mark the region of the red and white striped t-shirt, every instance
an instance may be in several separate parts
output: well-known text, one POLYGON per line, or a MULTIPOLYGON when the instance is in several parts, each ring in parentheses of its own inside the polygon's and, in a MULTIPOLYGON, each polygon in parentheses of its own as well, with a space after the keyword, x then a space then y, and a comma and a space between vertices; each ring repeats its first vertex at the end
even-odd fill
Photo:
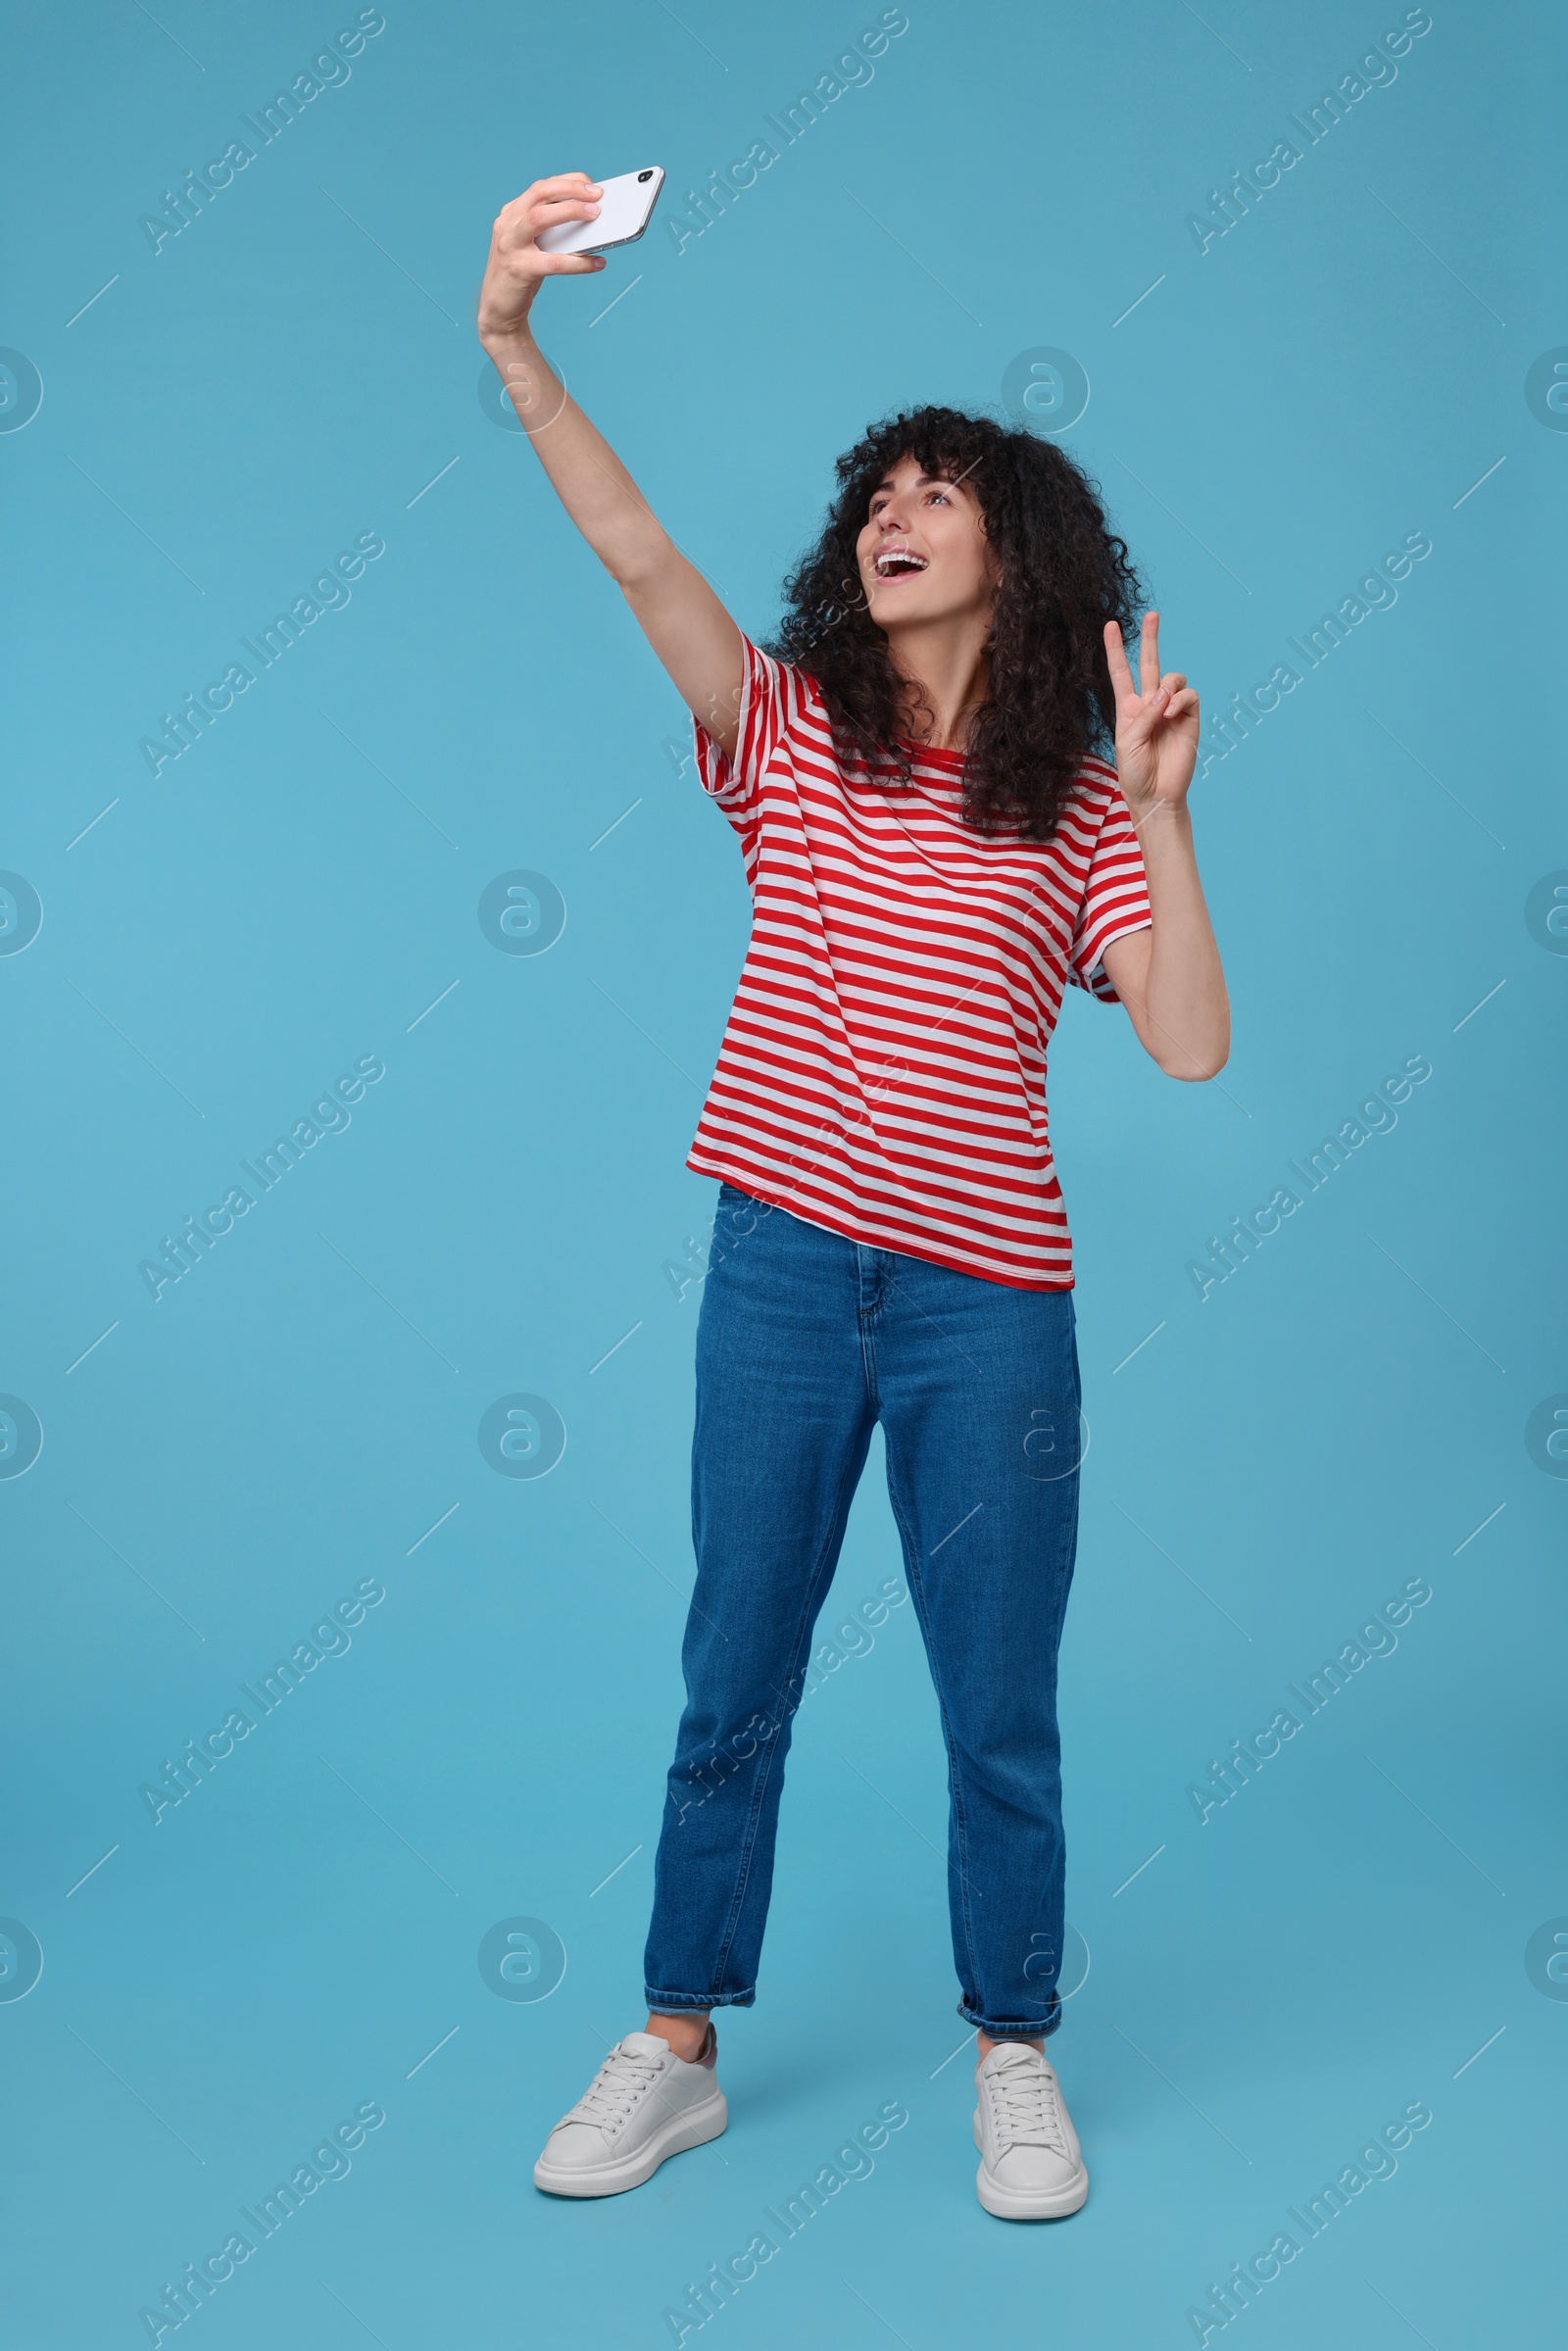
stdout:
POLYGON ((746 644, 737 752, 733 763, 696 722, 699 774, 739 834, 755 905, 751 942, 688 1166, 847 1237, 1022 1289, 1071 1288, 1071 1243, 1049 1142, 1045 1089, 1048 1046, 1068 981, 1118 1002, 1100 960, 1108 943, 1152 922, 1141 851, 1112 766, 1087 759, 1054 840, 1044 844, 980 834, 961 823, 961 753, 910 748, 914 781, 902 791, 843 777, 815 681, 746 644))

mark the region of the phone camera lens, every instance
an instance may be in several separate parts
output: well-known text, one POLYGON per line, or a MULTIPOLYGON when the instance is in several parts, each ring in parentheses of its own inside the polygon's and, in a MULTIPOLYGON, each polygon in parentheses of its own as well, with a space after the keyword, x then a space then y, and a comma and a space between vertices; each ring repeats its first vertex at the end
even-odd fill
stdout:
POLYGON ((637 176, 640 184, 646 182, 652 178, 654 172, 650 170, 641 171, 637 176))

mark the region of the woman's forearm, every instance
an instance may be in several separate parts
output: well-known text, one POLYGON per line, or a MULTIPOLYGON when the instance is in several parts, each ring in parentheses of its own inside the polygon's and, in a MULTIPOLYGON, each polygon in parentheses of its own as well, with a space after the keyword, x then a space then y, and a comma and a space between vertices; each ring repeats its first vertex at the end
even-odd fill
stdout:
POLYGON ((520 329, 481 337, 526 433, 568 515, 617 582, 625 589, 652 575, 673 553, 671 542, 613 450, 568 394, 540 350, 526 322, 520 329))
POLYGON ((1184 803, 1156 805, 1138 825, 1152 917, 1143 988, 1144 1042, 1162 1069, 1174 1077, 1200 1081, 1215 1074, 1228 1057, 1230 1038, 1229 1003, 1220 958, 1197 867, 1190 812, 1184 803))

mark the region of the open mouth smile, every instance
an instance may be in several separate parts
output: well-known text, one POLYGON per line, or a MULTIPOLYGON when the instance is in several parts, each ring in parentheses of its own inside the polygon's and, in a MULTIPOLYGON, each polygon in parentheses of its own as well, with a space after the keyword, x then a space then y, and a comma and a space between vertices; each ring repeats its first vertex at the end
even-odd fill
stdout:
POLYGON ((905 577, 916 576, 928 567, 928 560, 906 547, 894 547, 880 550, 874 560, 874 569, 878 579, 884 581, 905 577))

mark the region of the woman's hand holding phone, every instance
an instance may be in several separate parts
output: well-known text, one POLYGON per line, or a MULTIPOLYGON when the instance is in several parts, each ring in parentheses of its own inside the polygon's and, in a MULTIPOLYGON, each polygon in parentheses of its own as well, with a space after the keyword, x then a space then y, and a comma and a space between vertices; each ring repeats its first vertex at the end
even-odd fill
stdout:
POLYGON ((527 317, 541 280, 550 274, 593 274, 607 266, 602 256, 542 252, 536 241, 540 231, 597 218, 601 188, 583 172, 567 172, 539 179, 503 209, 494 222, 490 251, 478 304, 478 336, 487 349, 512 344, 528 335, 527 317))

